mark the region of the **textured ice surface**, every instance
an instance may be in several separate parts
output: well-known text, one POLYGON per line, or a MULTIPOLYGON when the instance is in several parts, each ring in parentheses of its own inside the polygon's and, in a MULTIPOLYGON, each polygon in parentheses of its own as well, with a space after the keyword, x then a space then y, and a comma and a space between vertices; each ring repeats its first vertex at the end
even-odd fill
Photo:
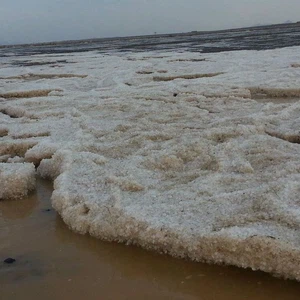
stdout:
POLYGON ((300 133, 300 69, 292 66, 300 61, 300 47, 279 50, 227 52, 215 54, 179 53, 114 53, 103 55, 96 52, 84 53, 63 57, 75 64, 66 64, 58 69, 33 63, 56 56, 31 56, 32 67, 8 67, 0 69, 1 94, 40 90, 57 90, 47 96, 36 98, 0 99, 0 156, 6 169, 19 165, 7 162, 21 159, 35 164, 41 176, 55 179, 52 200, 53 205, 71 229, 103 239, 128 243, 199 261, 231 264, 265 271, 288 278, 300 280, 300 133), (49 76, 29 81, 20 76, 24 74, 52 74, 87 74, 87 77, 49 76))
POLYGON ((27 163, 19 163, 0 163, 0 200, 13 199, 18 199, 23 197, 27 195, 31 191, 35 189, 35 169, 33 164, 27 163))

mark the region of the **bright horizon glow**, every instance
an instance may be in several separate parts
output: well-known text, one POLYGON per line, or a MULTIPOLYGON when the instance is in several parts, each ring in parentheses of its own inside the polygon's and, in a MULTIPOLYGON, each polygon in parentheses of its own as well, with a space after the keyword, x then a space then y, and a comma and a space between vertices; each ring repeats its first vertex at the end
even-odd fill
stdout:
POLYGON ((300 0, 288 0, 284 2, 280 0, 229 0, 225 2, 221 0, 188 0, 184 1, 180 0, 92 0, 88 1, 78 0, 51 0, 14 0, 6 3, 4 7, 0 7, 0 44, 13 44, 47 42, 55 41, 124 36, 147 35, 155 32, 159 34, 181 32, 214 30, 281 23, 288 21, 295 22, 299 21, 300 0))

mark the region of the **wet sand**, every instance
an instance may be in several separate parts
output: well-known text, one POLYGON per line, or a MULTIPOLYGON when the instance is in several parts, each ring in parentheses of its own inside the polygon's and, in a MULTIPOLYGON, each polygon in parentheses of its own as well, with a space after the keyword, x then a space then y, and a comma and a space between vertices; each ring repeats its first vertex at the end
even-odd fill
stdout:
POLYGON ((191 262, 172 258, 168 256, 145 251, 140 248, 113 243, 106 243, 87 236, 78 235, 70 231, 51 207, 50 200, 52 189, 52 184, 43 180, 38 180, 38 188, 36 192, 26 199, 15 201, 0 201, 0 299, 81 299, 85 297, 89 299, 181 299, 232 300, 239 299, 257 300, 280 299, 290 300, 299 299, 300 283, 274 278, 262 272, 255 272, 232 267, 217 266, 191 262), (8 257, 12 257, 16 259, 15 263, 11 265, 4 264, 3 260, 8 257))

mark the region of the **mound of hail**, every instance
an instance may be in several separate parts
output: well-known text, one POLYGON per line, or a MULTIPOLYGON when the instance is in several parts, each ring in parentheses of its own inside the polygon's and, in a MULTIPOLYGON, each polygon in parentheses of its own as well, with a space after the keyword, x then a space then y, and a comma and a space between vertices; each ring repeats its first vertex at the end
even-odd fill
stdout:
MULTIPOLYGON (((263 51, 247 51, 204 54, 186 52, 182 53, 120 53, 114 52, 104 55, 94 52, 65 55, 68 61, 77 63, 61 65, 60 74, 78 74, 78 76, 38 76, 41 67, 35 62, 50 58, 41 56, 23 57, 32 61, 32 66, 26 68, 7 64, 0 72, 2 87, 0 94, 13 96, 0 99, 1 141, 0 152, 3 162, 1 166, 1 198, 25 195, 34 185, 34 163, 40 176, 54 179, 53 206, 72 230, 106 240, 139 245, 146 248, 193 260, 228 264, 262 270, 282 277, 300 280, 300 100, 300 69, 291 66, 300 61, 300 47, 291 48, 263 51), (39 90, 53 91, 36 97, 29 92, 39 90), (29 80, 24 80, 24 74, 38 74, 29 80), (27 97, 14 97, 21 92, 27 97), (21 159, 28 163, 12 163, 21 159)), ((41 74, 58 74, 50 66, 44 65, 41 74)))
POLYGON ((35 168, 33 164, 29 163, 0 163, 0 200, 11 199, 18 199, 23 197, 27 195, 31 191, 35 189, 35 168))

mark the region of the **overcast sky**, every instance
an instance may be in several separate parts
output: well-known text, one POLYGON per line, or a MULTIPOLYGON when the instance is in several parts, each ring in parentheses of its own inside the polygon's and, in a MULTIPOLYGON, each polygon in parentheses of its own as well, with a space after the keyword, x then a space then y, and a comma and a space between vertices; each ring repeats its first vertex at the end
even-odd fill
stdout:
POLYGON ((286 21, 300 21, 300 0, 0 0, 0 44, 25 43, 101 37, 134 35, 160 33, 183 32, 195 30, 209 30, 248 26, 260 24, 282 23, 286 21))

